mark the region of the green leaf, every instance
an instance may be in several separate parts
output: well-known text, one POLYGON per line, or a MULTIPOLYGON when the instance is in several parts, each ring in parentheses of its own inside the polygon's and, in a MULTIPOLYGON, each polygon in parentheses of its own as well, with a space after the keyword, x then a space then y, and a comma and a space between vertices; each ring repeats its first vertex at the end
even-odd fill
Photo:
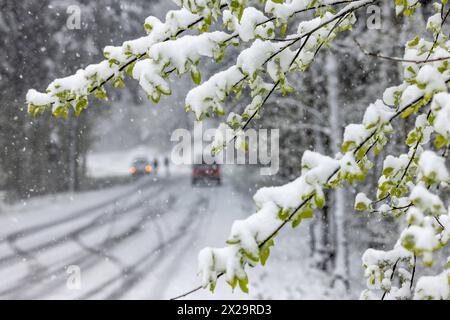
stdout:
POLYGON ((420 40, 419 36, 416 36, 415 38, 407 43, 408 47, 414 47, 418 45, 420 40))
POLYGON ((172 94, 171 89, 167 87, 161 86, 157 86, 157 90, 163 95, 166 95, 167 96, 172 94))
POLYGON ((127 67, 126 68, 126 73, 131 77, 133 76, 133 72, 135 64, 136 63, 132 63, 127 67))
POLYGON ((368 207, 367 206, 364 202, 359 202, 355 204, 355 210, 360 211, 367 211, 368 207))
POLYGON ((449 67, 449 63, 446 59, 446 62, 445 60, 439 68, 438 66, 438 70, 440 73, 444 73, 449 67))
POLYGON ((302 211, 300 215, 301 215, 302 219, 309 219, 313 218, 314 214, 314 210, 312 208, 308 207, 309 208, 306 208, 302 211))
POLYGON ((210 290, 213 294, 216 286, 216 282, 210 282, 210 290))
POLYGON ((405 118, 412 114, 415 110, 415 108, 411 107, 408 108, 402 113, 401 118, 405 118))
POLYGON ((314 201, 316 206, 318 209, 322 209, 324 207, 325 203, 325 197, 323 193, 324 192, 316 192, 314 197, 314 201))
POLYGON ((278 213, 278 217, 281 218, 279 219, 285 221, 290 215, 290 210, 285 210, 282 208, 280 208, 278 213))
POLYGON ((406 249, 410 251, 414 251, 413 250, 415 246, 415 237, 409 234, 404 237, 403 236, 402 242, 402 246, 406 249))
POLYGON ((239 279, 239 286, 242 291, 243 292, 248 294, 249 290, 248 289, 248 278, 246 275, 243 279, 239 279))
POLYGON ((243 250, 243 253, 245 257, 254 262, 258 262, 259 260, 259 256, 255 256, 252 252, 245 250, 243 250))
POLYGON ((204 17, 204 23, 209 26, 210 24, 211 26, 212 20, 212 14, 207 15, 209 16, 204 17))
POLYGON ((442 148, 448 144, 448 140, 443 136, 439 134, 438 134, 435 139, 434 144, 435 146, 438 150, 442 148))
POLYGON ((160 101, 161 95, 159 91, 155 91, 150 97, 152 101, 156 104, 157 103, 160 101))
POLYGON ((342 152, 346 153, 347 152, 354 148, 356 145, 354 141, 347 141, 345 142, 344 142, 341 148, 342 152))
POLYGON ((392 173, 394 170, 394 168, 392 167, 386 167, 385 169, 384 167, 383 174, 384 176, 389 177, 392 173))
POLYGON ((240 24, 244 11, 245 7, 246 6, 242 5, 239 8, 238 17, 238 21, 240 24))
POLYGON ((408 145, 412 145, 416 143, 420 137, 417 131, 411 131, 408 135, 406 141, 404 142, 408 145))
POLYGON ((302 222, 302 218, 301 214, 297 214, 299 215, 296 215, 292 222, 292 228, 296 228, 299 224, 300 226, 301 220, 302 222))
POLYGON ((102 100, 107 100, 108 98, 106 92, 103 87, 99 87, 95 92, 95 97, 102 100))
POLYGON ((274 243, 273 239, 270 239, 261 247, 260 252, 260 256, 261 264, 264 266, 270 254, 270 249, 274 244, 274 243))
POLYGON ((153 26, 147 23, 145 23, 144 26, 144 28, 147 33, 151 32, 151 31, 153 28, 153 26))
POLYGON ((411 66, 410 66, 406 69, 414 76, 418 75, 417 74, 413 67, 411 66))
POLYGON ((201 74, 196 66, 193 65, 191 69, 191 77, 193 81, 196 85, 199 85, 201 82, 201 74))
POLYGON ((78 118, 81 112, 81 111, 87 108, 88 102, 86 98, 80 98, 77 103, 75 107, 75 113, 78 118))
POLYGON ((124 83, 122 79, 122 78, 119 77, 115 79, 113 83, 113 87, 116 88, 122 88, 124 87, 124 83))
POLYGON ((235 289, 235 286, 236 288, 238 281, 238 279, 235 275, 231 281, 226 280, 228 281, 225 281, 233 288, 231 289, 235 289))

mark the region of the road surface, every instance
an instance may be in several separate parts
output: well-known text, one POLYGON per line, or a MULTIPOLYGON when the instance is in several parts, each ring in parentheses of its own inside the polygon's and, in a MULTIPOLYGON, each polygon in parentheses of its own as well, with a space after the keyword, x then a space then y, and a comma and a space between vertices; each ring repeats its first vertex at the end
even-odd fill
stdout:
MULTIPOLYGON (((233 221, 251 213, 252 207, 251 195, 226 178, 222 186, 212 187, 191 187, 188 176, 162 179, 144 178, 131 185, 116 187, 111 189, 79 194, 54 196, 40 200, 32 200, 22 207, 15 207, 0 216, 0 299, 166 299, 177 295, 199 284, 197 275, 197 253, 204 246, 223 246, 233 221)), ((247 298, 238 292, 234 293, 221 281, 214 296, 204 289, 191 298, 247 298)))

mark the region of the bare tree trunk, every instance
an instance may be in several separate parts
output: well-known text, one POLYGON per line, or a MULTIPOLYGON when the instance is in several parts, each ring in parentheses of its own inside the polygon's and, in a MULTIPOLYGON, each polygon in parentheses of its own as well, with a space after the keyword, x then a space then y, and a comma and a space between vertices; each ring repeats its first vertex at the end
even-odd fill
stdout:
MULTIPOLYGON (((327 271, 331 270, 333 262, 334 253, 331 247, 330 242, 330 236, 331 230, 329 220, 329 208, 327 204, 321 211, 321 215, 317 222, 319 229, 319 241, 316 247, 315 261, 318 268, 323 271, 327 271)), ((322 154, 326 154, 325 147, 326 141, 320 132, 315 135, 315 147, 316 151, 322 154)))
POLYGON ((320 270, 324 271, 328 271, 332 270, 334 265, 335 251, 331 244, 330 237, 331 230, 330 225, 329 212, 330 207, 326 204, 322 210, 320 221, 320 249, 319 247, 320 258, 317 265, 320 270))
MULTIPOLYGON (((348 261, 347 243, 345 231, 345 196, 343 188, 337 188, 334 193, 335 207, 334 211, 336 231, 336 257, 334 275, 333 286, 337 280, 341 280, 348 291, 349 288, 349 282, 348 277, 349 273, 347 260, 348 261)), ((339 109, 338 85, 339 87, 338 68, 336 59, 332 53, 328 53, 326 61, 327 83, 327 96, 329 111, 329 120, 331 132, 331 136, 330 143, 331 151, 335 154, 340 151, 341 139, 340 141, 341 131, 341 122, 339 109)))
POLYGON ((76 118, 70 116, 69 121, 69 181, 68 188, 70 192, 74 192, 78 190, 78 158, 79 154, 78 141, 78 122, 76 118))

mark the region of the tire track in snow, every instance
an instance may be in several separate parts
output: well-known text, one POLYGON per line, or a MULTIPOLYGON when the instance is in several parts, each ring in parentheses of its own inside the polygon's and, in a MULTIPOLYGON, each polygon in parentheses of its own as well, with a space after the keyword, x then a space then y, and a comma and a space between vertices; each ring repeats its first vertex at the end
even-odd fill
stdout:
MULTIPOLYGON (((56 274, 65 274, 64 266, 73 264, 76 265, 80 265, 90 261, 92 257, 92 252, 88 252, 87 254, 82 254, 74 261, 69 262, 64 259, 61 266, 57 268, 40 270, 39 274, 29 274, 25 277, 14 287, 0 292, 0 296, 7 295, 18 291, 28 285, 38 283, 42 280, 55 275, 56 274)), ((104 226, 104 222, 113 221, 114 217, 110 217, 102 223, 100 220, 106 215, 104 213, 82 227, 72 231, 68 234, 56 240, 49 241, 29 249, 25 252, 29 256, 34 250, 46 250, 55 247, 56 245, 65 243, 69 241, 76 240, 83 232, 88 231, 92 232, 100 227, 104 226)), ((102 246, 107 249, 116 245, 120 244, 123 240, 127 239, 139 231, 142 225, 149 216, 144 216, 130 228, 121 233, 120 235, 107 239, 103 242, 102 246)), ((116 211, 115 217, 117 217, 117 213, 134 213, 135 210, 147 205, 147 200, 136 202, 130 207, 121 208, 121 210, 116 211)), ((166 186, 161 186, 156 190, 149 190, 148 193, 157 191, 158 193, 166 186)), ((92 262, 87 265, 88 268, 95 265, 92 262)), ((122 219, 126 217, 125 214, 119 218, 122 219)), ((85 265, 84 269, 87 269, 85 265)), ((142 213, 143 211, 138 212, 142 213)))
POLYGON ((98 210, 103 209, 112 205, 111 203, 115 204, 123 199, 125 199, 134 194, 142 188, 147 187, 154 182, 146 179, 143 179, 123 194, 110 198, 99 203, 93 205, 89 207, 78 210, 65 217, 49 222, 38 225, 25 228, 14 232, 1 239, 0 243, 5 242, 18 240, 16 239, 20 238, 24 238, 26 237, 56 226, 70 222, 77 219, 85 217, 87 215, 91 215, 97 212, 98 210))
MULTIPOLYGON (((189 237, 181 247, 177 251, 177 253, 171 251, 171 255, 176 255, 178 260, 183 260, 183 258, 188 252, 189 247, 203 234, 203 229, 208 226, 212 219, 211 211, 214 210, 216 203, 216 199, 212 198, 211 199, 211 195, 206 198, 207 202, 204 207, 199 207, 196 211, 198 212, 198 216, 196 220, 196 224, 191 226, 192 231, 189 235, 189 237)), ((158 292, 157 296, 153 295, 148 298, 155 299, 163 299, 164 295, 170 284, 173 280, 173 277, 169 276, 165 278, 160 277, 159 279, 153 287, 153 292, 158 292)), ((172 275, 176 270, 180 269, 180 264, 169 264, 169 268, 165 270, 165 275, 172 275)), ((213 188, 221 188, 223 187, 216 186, 213 188)), ((213 191, 212 194, 214 196, 217 194, 213 191)), ((197 192, 201 192, 199 188, 197 192)))
MULTIPOLYGON (((83 295, 78 299, 84 300, 92 298, 92 297, 113 285, 119 280, 122 280, 127 277, 131 275, 134 277, 138 277, 142 274, 135 269, 135 265, 138 264, 141 259, 139 259, 138 262, 131 266, 127 266, 121 270, 120 274, 112 277, 83 295)), ((163 239, 163 235, 158 219, 150 219, 151 223, 156 227, 157 238, 161 240, 163 239)), ((173 202, 168 202, 167 210, 169 210, 173 204, 173 202)), ((166 211, 162 211, 163 214, 166 211)))
MULTIPOLYGON (((18 232, 6 237, 9 246, 13 249, 13 253, 0 258, 0 266, 7 263, 18 260, 36 260, 32 253, 35 252, 51 249, 65 243, 65 242, 70 241, 74 238, 87 231, 92 231, 102 226, 114 217, 104 220, 105 215, 109 215, 107 211, 100 214, 92 220, 66 234, 62 234, 57 238, 43 242, 33 247, 25 249, 20 249, 16 243, 19 240, 31 235, 32 233, 28 232, 25 236, 18 236, 19 232, 18 232)), ((126 213, 145 205, 147 200, 134 202, 128 207, 123 207, 118 210, 118 213, 126 213)), ((34 229, 34 234, 46 230, 42 229, 38 230, 34 229)), ((162 190, 163 186, 160 186, 156 191, 158 192, 162 190)), ((147 190, 147 194, 156 190, 147 190)), ((93 214, 98 210, 96 205, 93 214)), ((117 199, 114 204, 117 209, 117 199)))
MULTIPOLYGON (((7 295, 15 294, 12 298, 23 298, 22 293, 32 289, 33 285, 37 285, 41 286, 40 293, 28 296, 28 299, 38 298, 55 290, 66 282, 66 272, 65 267, 68 265, 77 265, 83 270, 88 270, 93 267, 95 267, 99 257, 88 252, 84 252, 75 259, 70 261, 64 260, 61 265, 53 268, 48 268, 43 275, 42 273, 38 278, 36 275, 29 274, 13 287, 0 292, 0 297, 7 295), (46 287, 42 282, 43 280, 47 280, 52 277, 61 278, 60 282, 51 284, 46 287)), ((113 237, 109 238, 108 242, 101 244, 102 248, 109 249, 121 244, 138 233, 142 231, 141 225, 145 219, 141 219, 128 229, 113 237)))
MULTIPOLYGON (((135 269, 142 266, 147 270, 147 275, 152 270, 153 270, 164 261, 163 257, 157 260, 159 254, 163 252, 167 247, 171 246, 183 238, 187 233, 187 232, 194 223, 199 221, 199 219, 192 219, 197 212, 196 207, 200 207, 205 205, 209 202, 207 197, 201 197, 196 203, 193 208, 189 210, 188 215, 180 225, 176 234, 153 249, 132 267, 135 269), (152 256, 151 253, 157 253, 152 256)), ((106 297, 106 299, 116 300, 122 297, 136 285, 138 281, 142 281, 142 277, 137 276, 127 278, 125 282, 117 289, 106 297)))

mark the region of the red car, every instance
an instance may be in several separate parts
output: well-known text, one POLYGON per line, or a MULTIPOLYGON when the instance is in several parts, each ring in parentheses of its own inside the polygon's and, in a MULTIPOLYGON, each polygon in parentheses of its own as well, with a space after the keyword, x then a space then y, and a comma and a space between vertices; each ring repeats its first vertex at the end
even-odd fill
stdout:
POLYGON ((220 166, 217 164, 210 164, 212 165, 204 164, 194 164, 192 170, 192 184, 194 185, 201 181, 207 182, 208 181, 213 181, 218 185, 222 184, 221 183, 221 173, 220 166))

